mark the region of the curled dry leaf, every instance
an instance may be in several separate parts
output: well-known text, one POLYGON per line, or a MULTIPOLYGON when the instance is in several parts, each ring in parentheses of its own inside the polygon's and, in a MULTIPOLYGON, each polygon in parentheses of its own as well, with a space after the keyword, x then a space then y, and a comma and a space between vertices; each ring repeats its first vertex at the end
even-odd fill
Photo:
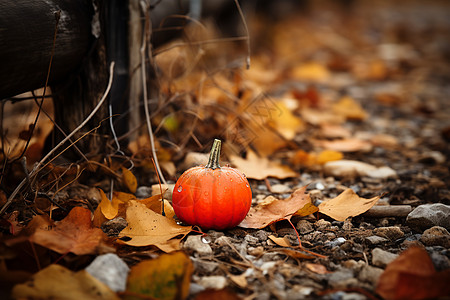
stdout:
POLYGON ((296 212, 300 210, 306 205, 310 204, 311 200, 309 194, 305 194, 306 186, 293 192, 289 198, 284 200, 280 200, 273 197, 269 196, 265 202, 255 207, 252 207, 244 220, 239 225, 240 227, 247 228, 254 228, 258 229, 263 228, 275 222, 282 220, 289 220, 296 212))
POLYGON ((361 198, 351 189, 347 189, 335 198, 322 202, 318 207, 320 212, 338 221, 343 221, 349 217, 357 216, 365 212, 371 208, 380 199, 379 195, 370 199, 361 198))
POLYGON ((90 210, 82 207, 74 207, 70 212, 67 217, 51 226, 46 228, 38 227, 30 237, 31 241, 42 246, 62 254, 70 252, 79 255, 92 254, 97 252, 98 247, 102 245, 106 238, 106 236, 101 229, 93 227, 90 210))
POLYGON ((179 249, 179 243, 183 237, 191 231, 192 227, 190 226, 179 226, 174 220, 153 211, 144 204, 135 200, 130 200, 126 212, 126 219, 128 223, 127 227, 120 232, 119 237, 127 239, 120 242, 132 246, 144 246, 153 245, 166 252, 171 252, 179 249))
POLYGON ((137 187, 137 180, 133 173, 131 171, 126 168, 123 167, 121 168, 122 172, 122 179, 125 185, 131 193, 135 194, 137 187))
POLYGON ((432 261, 426 250, 420 247, 414 246, 401 253, 399 257, 390 263, 380 277, 376 290, 384 299, 434 299, 450 295, 450 269, 439 272, 436 271, 432 261))
POLYGON ((71 300, 86 299, 108 299, 117 300, 120 298, 104 284, 84 270, 75 273, 59 265, 53 264, 33 275, 28 282, 16 285, 11 292, 14 299, 63 299, 71 300))
POLYGON ((136 299, 148 298, 155 299, 186 299, 189 293, 190 279, 193 269, 192 263, 187 255, 181 251, 168 254, 163 254, 156 259, 143 261, 132 267, 128 277, 126 294, 142 296, 136 299))
POLYGON ((260 180, 264 179, 268 177, 274 177, 280 179, 288 178, 297 176, 297 173, 292 170, 287 166, 286 166, 273 162, 266 158, 259 157, 253 151, 248 151, 246 160, 238 156, 232 155, 230 157, 231 162, 246 175, 247 178, 255 179, 260 180))
POLYGON ((320 274, 324 274, 331 273, 331 272, 327 270, 327 269, 324 265, 313 263, 307 263, 306 266, 307 269, 315 273, 320 274))
POLYGON ((274 242, 276 244, 283 247, 292 247, 292 246, 289 240, 285 237, 276 237, 273 235, 268 236, 268 238, 274 242))

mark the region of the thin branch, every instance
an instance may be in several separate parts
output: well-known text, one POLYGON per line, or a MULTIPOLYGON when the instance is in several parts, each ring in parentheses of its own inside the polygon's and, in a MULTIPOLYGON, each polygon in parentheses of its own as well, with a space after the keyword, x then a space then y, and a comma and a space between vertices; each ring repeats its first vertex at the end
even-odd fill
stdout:
POLYGON ((250 67, 250 57, 251 53, 250 40, 250 36, 248 27, 246 21, 245 22, 245 17, 239 4, 238 0, 234 0, 240 16, 243 23, 244 28, 246 33, 247 39, 247 51, 246 64, 246 68, 249 69, 250 67))
MULTIPOLYGON (((110 75, 108 84, 104 93, 102 97, 96 106, 88 117, 75 129, 67 136, 56 146, 43 158, 34 167, 29 174, 30 178, 37 174, 41 169, 42 166, 48 158, 50 158, 54 153, 58 149, 65 143, 77 132, 89 122, 89 121, 96 113, 104 103, 111 88, 113 78, 114 66, 115 62, 111 62, 110 67, 110 75)), ((0 211, 0 216, 5 212, 21 189, 27 182, 27 178, 24 178, 19 184, 10 196, 0 211)))

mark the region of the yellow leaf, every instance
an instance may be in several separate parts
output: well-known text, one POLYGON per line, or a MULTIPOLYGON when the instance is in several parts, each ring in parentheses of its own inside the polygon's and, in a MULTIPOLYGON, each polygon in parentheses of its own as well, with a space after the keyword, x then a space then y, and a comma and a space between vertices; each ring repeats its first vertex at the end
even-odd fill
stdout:
POLYGON ((320 164, 324 164, 330 161, 340 160, 343 158, 343 154, 341 152, 332 150, 324 150, 319 153, 317 157, 317 163, 320 164))
POLYGON ((173 220, 159 214, 146 207, 145 204, 141 203, 137 200, 130 200, 126 212, 126 218, 128 225, 118 236, 122 238, 126 237, 130 239, 121 242, 132 246, 144 246, 153 245, 166 252, 171 252, 179 249, 179 243, 182 238, 191 231, 192 227, 190 226, 180 226, 173 220))
POLYGON ((15 286, 12 291, 12 295, 14 299, 65 299, 69 300, 88 299, 119 299, 119 297, 104 284, 84 270, 75 273, 57 264, 53 264, 33 275, 29 281, 15 286))
POLYGON ((270 161, 266 158, 259 157, 253 152, 249 150, 247 153, 247 158, 245 159, 234 155, 230 155, 230 161, 247 176, 247 178, 262 180, 268 177, 273 177, 281 179, 292 177, 296 177, 297 173, 292 170, 287 166, 277 163, 270 161))
POLYGON ((137 188, 137 182, 136 178, 133 173, 129 170, 123 167, 121 168, 122 172, 122 179, 125 185, 126 185, 130 192, 135 193, 137 188))
POLYGON ((272 119, 268 120, 269 124, 280 134, 287 140, 291 140, 295 137, 297 133, 304 130, 304 123, 289 110, 283 102, 277 100, 276 105, 279 112, 272 117, 272 119))
POLYGON ((320 212, 338 221, 343 221, 349 217, 353 217, 361 214, 365 212, 371 208, 380 199, 379 195, 370 199, 361 198, 351 189, 347 189, 335 198, 322 202, 318 207, 320 212))
POLYGON ((297 216, 304 217, 314 213, 318 211, 320 209, 310 202, 308 203, 307 203, 300 209, 294 214, 297 216))
POLYGON ((126 297, 126 299, 142 299, 145 296, 152 299, 172 300, 173 299, 186 299, 189 293, 190 280, 193 270, 193 266, 188 256, 182 252, 175 252, 170 254, 164 254, 156 259, 143 261, 132 267, 129 274, 127 284, 127 291, 130 294, 136 294, 143 297, 126 297))
POLYGON ((116 217, 118 213, 119 207, 120 204, 124 202, 119 199, 120 198, 114 197, 113 197, 112 201, 109 200, 104 192, 100 189, 99 190, 99 191, 101 195, 101 201, 96 210, 100 210, 103 215, 106 219, 110 220, 116 217))
POLYGON ((302 64, 294 68, 292 72, 292 76, 296 78, 296 79, 321 82, 328 80, 330 76, 330 73, 328 69, 322 65, 314 62, 303 64, 302 64))
POLYGON ((368 115, 365 110, 361 107, 361 105, 352 98, 347 96, 342 98, 336 103, 333 106, 333 111, 337 114, 344 116, 346 119, 355 120, 365 120, 368 116, 368 115))

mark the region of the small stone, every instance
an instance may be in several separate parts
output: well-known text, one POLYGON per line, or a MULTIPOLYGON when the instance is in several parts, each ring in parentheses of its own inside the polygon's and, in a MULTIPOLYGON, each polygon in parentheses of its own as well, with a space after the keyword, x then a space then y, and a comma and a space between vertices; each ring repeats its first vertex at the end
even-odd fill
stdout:
POLYGON ((412 212, 408 214, 406 221, 409 226, 413 229, 418 231, 427 229, 433 226, 440 226, 450 230, 450 218, 448 217, 450 214, 450 206, 439 203, 435 203, 433 204, 427 204, 421 205, 415 208, 412 212))
POLYGON ((146 186, 139 186, 137 189, 135 194, 137 199, 144 199, 150 197, 152 194, 152 187, 146 186))
POLYGON ((247 253, 250 255, 252 255, 256 257, 258 257, 264 254, 264 248, 265 247, 259 246, 255 248, 254 247, 250 247, 247 249, 247 253))
POLYGON ((276 184, 271 186, 271 191, 272 193, 281 194, 288 193, 292 190, 291 189, 289 186, 282 184, 276 184))
POLYGON ((342 229, 346 231, 350 231, 352 229, 353 225, 351 221, 351 218, 347 218, 344 222, 342 226, 342 229))
POLYGON ((227 283, 227 279, 223 276, 206 276, 199 279, 198 284, 202 286, 206 289, 222 289, 226 287, 227 283))
POLYGON ((118 217, 104 222, 101 226, 102 231, 106 233, 109 236, 117 236, 128 224, 126 220, 122 217, 118 217))
POLYGON ((314 223, 314 227, 315 226, 317 230, 322 231, 331 227, 331 222, 327 221, 323 219, 320 219, 314 223))
POLYGON ((201 256, 211 255, 213 252, 210 245, 208 243, 204 243, 201 236, 199 235, 195 235, 197 236, 188 236, 183 246, 184 249, 191 250, 197 253, 201 256))
POLYGON ((439 226, 435 226, 426 230, 425 230, 420 239, 420 240, 424 245, 429 246, 441 246, 445 248, 450 248, 450 235, 448 231, 444 228, 439 226))
POLYGON ((442 271, 450 268, 450 259, 446 256, 437 252, 432 252, 431 251, 430 256, 437 271, 442 271))
POLYGON ((334 241, 327 242, 326 241, 325 246, 332 248, 342 245, 346 240, 346 239, 342 237, 339 237, 333 240, 334 241))
POLYGON ((367 265, 362 268, 362 269, 359 274, 358 279, 362 281, 368 282, 376 286, 377 283, 379 278, 384 271, 383 269, 367 265))
POLYGON ((374 234, 388 239, 392 241, 394 241, 400 238, 404 237, 404 234, 400 227, 396 226, 391 226, 387 227, 379 227, 374 229, 374 234))
POLYGON ((215 270, 218 268, 219 264, 217 263, 216 262, 203 260, 195 257, 191 257, 191 259, 193 262, 194 267, 196 271, 203 273, 210 274, 215 270))
POLYGON ((351 260, 344 261, 342 264, 344 267, 352 270, 356 272, 358 272, 365 266, 365 262, 361 260, 357 261, 350 259, 351 260))
POLYGON ((260 242, 268 241, 267 240, 269 235, 270 235, 272 234, 264 230, 259 230, 253 234, 254 236, 258 238, 260 242))
POLYGON ((342 269, 334 272, 328 275, 328 282, 331 286, 335 287, 338 286, 342 286, 344 282, 350 279, 353 279, 354 275, 353 271, 349 269, 343 268, 342 269))
POLYGON ((247 245, 255 246, 259 243, 259 239, 258 238, 248 234, 244 237, 244 240, 249 244, 247 245))
POLYGON ((94 277, 108 286, 112 291, 117 292, 125 291, 129 268, 126 263, 115 254, 111 253, 97 256, 85 270, 94 277))
POLYGON ((366 237, 365 239, 369 244, 373 245, 377 245, 383 243, 388 242, 389 240, 383 237, 377 236, 368 236, 370 237, 366 237))
POLYGON ((376 248, 372 250, 372 263, 373 265, 378 267, 385 268, 387 265, 398 257, 398 255, 381 249, 382 248, 376 248))
POLYGON ((315 230, 313 228, 312 223, 306 220, 301 220, 297 223, 296 228, 299 234, 306 234, 311 232, 315 230))
POLYGON ((397 176, 396 172, 392 169, 386 166, 378 168, 372 165, 358 161, 348 160, 341 160, 328 162, 324 165, 324 172, 329 175, 337 177, 346 177, 367 176, 372 178, 383 179, 397 176))

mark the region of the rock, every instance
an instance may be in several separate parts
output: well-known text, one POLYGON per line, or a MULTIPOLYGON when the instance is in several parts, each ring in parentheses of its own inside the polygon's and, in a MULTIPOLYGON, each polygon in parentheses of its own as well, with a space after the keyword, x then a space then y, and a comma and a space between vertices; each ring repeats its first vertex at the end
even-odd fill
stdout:
POLYGON ((415 208, 407 217, 406 221, 409 226, 413 229, 419 231, 427 229, 433 226, 440 226, 450 230, 450 218, 448 217, 450 214, 450 206, 439 203, 432 204, 427 204, 421 205, 415 208))
POLYGON ((351 221, 351 218, 347 218, 343 223, 342 228, 344 231, 350 231, 353 227, 353 225, 351 221))
POLYGON ((374 229, 374 234, 388 239, 392 241, 396 240, 405 236, 404 235, 403 231, 398 227, 396 226, 390 226, 388 227, 379 227, 374 229))
POLYGON ((315 230, 313 228, 312 223, 306 220, 301 220, 296 224, 296 228, 299 234, 306 234, 311 232, 315 230))
POLYGON ((445 248, 450 248, 450 235, 448 231, 444 228, 439 226, 435 226, 426 230, 425 230, 420 239, 420 240, 424 245, 429 246, 441 246, 445 248))
POLYGON ((222 289, 226 287, 227 283, 227 279, 223 276, 206 276, 199 279, 198 284, 202 286, 206 289, 222 289))
POLYGON ((339 237, 337 238, 332 241, 327 242, 326 241, 325 246, 332 248, 342 245, 346 240, 346 239, 342 237, 339 237))
POLYGON ((112 291, 117 292, 125 291, 129 268, 126 263, 115 254, 111 253, 97 256, 85 270, 100 281, 107 285, 112 291))
POLYGON ((288 193, 292 190, 291 189, 288 185, 280 184, 276 184, 271 186, 271 191, 272 193, 281 194, 288 193))
POLYGON ((373 265, 378 267, 385 268, 387 265, 398 257, 398 255, 381 249, 380 248, 376 248, 372 250, 372 263, 373 265))
POLYGON ((356 273, 357 273, 365 266, 365 262, 362 260, 356 261, 352 259, 351 259, 343 262, 342 265, 346 268, 350 269, 356 273))
POLYGON ((368 243, 372 245, 376 245, 381 243, 388 242, 389 240, 383 237, 377 236, 368 236, 370 237, 366 237, 365 239, 368 243))
POLYGON ((288 290, 286 294, 286 299, 289 300, 300 300, 307 299, 314 292, 314 288, 306 286, 299 285, 295 285, 288 289, 288 290))
POLYGON ((324 166, 324 172, 329 175, 337 177, 350 177, 365 176, 373 178, 383 179, 397 176, 396 172, 392 169, 386 166, 378 168, 372 165, 358 161, 348 160, 340 160, 336 161, 327 162, 324 166))
POLYGON ((314 227, 315 226, 317 230, 322 231, 331 227, 331 222, 327 221, 323 219, 320 219, 314 223, 314 227))
POLYGON ((136 194, 136 198, 140 199, 144 199, 150 197, 152 194, 152 187, 146 186, 139 186, 136 191, 135 196, 136 194))
POLYGON ((203 260, 199 258, 194 257, 190 257, 193 262, 195 270, 196 270, 202 273, 211 274, 219 265, 219 263, 213 261, 209 261, 203 260))
POLYGON ((336 286, 342 287, 346 286, 348 280, 354 279, 354 274, 352 270, 345 268, 341 268, 341 269, 332 273, 327 276, 328 278, 328 283, 333 287, 338 287, 336 286))
POLYGON ((384 271, 383 269, 367 265, 362 268, 362 269, 359 274, 358 278, 359 280, 371 283, 375 287, 377 283, 379 278, 384 271))
POLYGON ((101 226, 102 231, 106 233, 109 236, 117 236, 128 224, 126 220, 122 217, 118 217, 104 222, 101 226))
POLYGON ((450 259, 446 256, 440 253, 436 252, 432 252, 431 251, 430 256, 437 271, 442 271, 450 268, 450 259))
POLYGON ((213 252, 211 247, 208 243, 204 243, 202 240, 202 236, 198 235, 194 236, 188 236, 183 246, 184 250, 185 249, 191 250, 197 253, 201 256, 211 255, 213 252))
POLYGON ((258 238, 248 234, 244 237, 244 239, 248 244, 249 245, 254 246, 258 246, 259 240, 258 238))

